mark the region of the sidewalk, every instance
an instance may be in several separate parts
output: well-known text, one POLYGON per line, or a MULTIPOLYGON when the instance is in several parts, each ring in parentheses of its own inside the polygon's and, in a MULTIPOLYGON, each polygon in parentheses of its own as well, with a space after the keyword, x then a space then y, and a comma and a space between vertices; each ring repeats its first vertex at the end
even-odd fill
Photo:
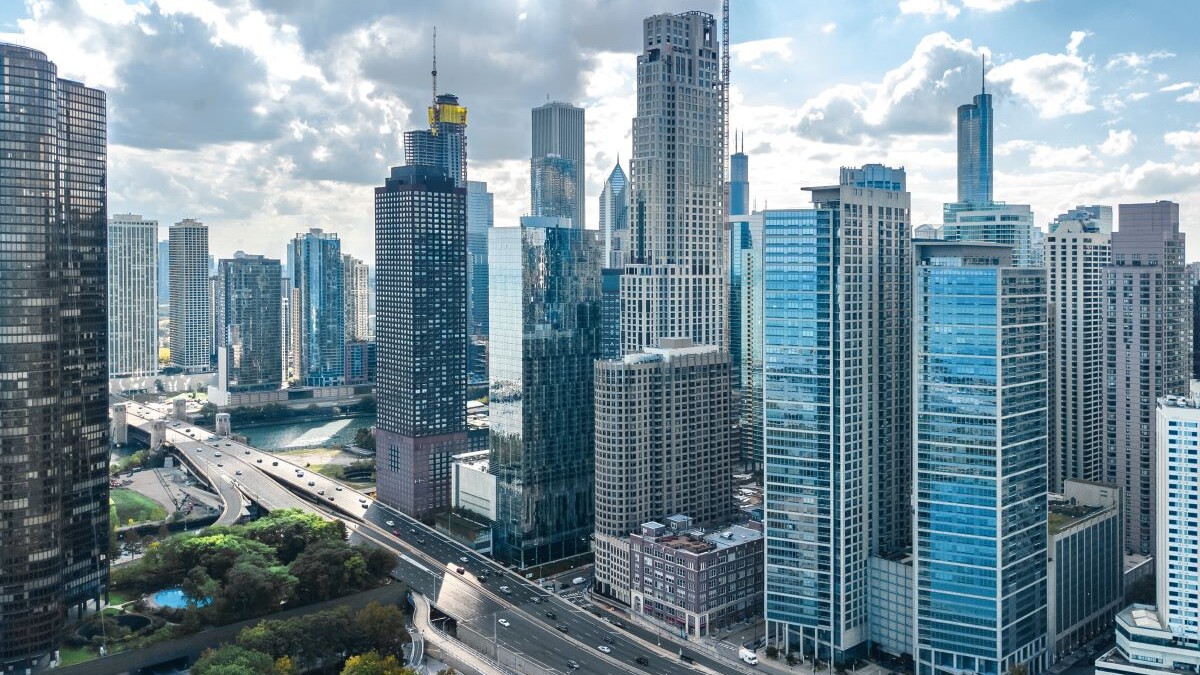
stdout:
POLYGON ((418 635, 429 645, 436 647, 445 661, 466 675, 511 675, 507 670, 437 629, 429 622, 430 606, 427 598, 413 590, 412 596, 415 609, 413 621, 418 635))

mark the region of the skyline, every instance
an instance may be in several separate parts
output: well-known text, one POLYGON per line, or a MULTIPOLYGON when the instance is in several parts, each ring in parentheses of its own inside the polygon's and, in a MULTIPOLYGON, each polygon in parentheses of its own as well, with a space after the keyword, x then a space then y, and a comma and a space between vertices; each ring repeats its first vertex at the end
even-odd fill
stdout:
MULTIPOLYGON (((111 211, 140 213, 163 224, 194 217, 213 227, 215 257, 229 257, 238 249, 281 259, 285 241, 313 226, 336 231, 351 254, 373 263, 370 188, 402 161, 401 134, 424 126, 432 27, 439 23, 439 89, 457 94, 470 111, 471 180, 486 180, 496 197, 496 226, 513 226, 528 209, 528 110, 549 100, 568 100, 587 109, 586 219, 597 224, 600 188, 617 157, 630 157, 636 41, 629 29, 647 13, 681 10, 677 2, 590 4, 566 13, 552 6, 494 4, 470 17, 450 6, 406 8, 403 26, 384 4, 365 3, 335 16, 322 8, 295 10, 264 0, 228 8, 206 3, 47 0, 0 8, 0 39, 54 52, 63 74, 111 92, 111 211), (495 35, 494 26, 512 26, 511 34, 495 35), (549 50, 566 58, 540 59, 549 50)), ((799 186, 818 182, 839 167, 878 162, 907 168, 914 200, 913 224, 939 221, 940 205, 955 196, 953 109, 979 90, 979 51, 988 53, 988 87, 996 105, 996 199, 1033 205, 1039 227, 1076 204, 1174 200, 1182 206, 1184 232, 1200 227, 1193 216, 1200 198, 1200 87, 1185 76, 1200 69, 1200 56, 1189 52, 1171 2, 1143 12, 1157 21, 1139 21, 1114 3, 1102 14, 1075 2, 882 0, 853 7, 815 2, 800 15, 778 1, 733 3, 731 129, 744 131, 757 176, 752 206, 802 207, 799 186)), ((717 13, 717 2, 700 2, 695 7, 717 13)), ((1200 257, 1200 237, 1194 237, 1190 258, 1200 257)))

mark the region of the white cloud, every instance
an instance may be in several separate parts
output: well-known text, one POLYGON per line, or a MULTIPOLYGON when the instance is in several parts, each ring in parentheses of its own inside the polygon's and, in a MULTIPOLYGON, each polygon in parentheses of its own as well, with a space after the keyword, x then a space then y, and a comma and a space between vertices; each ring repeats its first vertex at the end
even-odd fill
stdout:
POLYGON ((1000 11, 1021 3, 1026 3, 1035 2, 1038 0, 963 0, 963 6, 969 9, 987 12, 993 12, 1000 11))
POLYGON ((1164 86, 1159 89, 1159 92, 1174 92, 1193 88, 1197 86, 1194 82, 1187 81, 1164 86))
POLYGON ((1200 87, 1197 87, 1188 94, 1178 97, 1176 101, 1183 102, 1200 103, 1200 87))
POLYGON ((995 155, 1002 157, 1009 157, 1021 152, 1028 152, 1028 166, 1036 168, 1075 168, 1093 163, 1094 157, 1090 149, 1085 145, 1058 147, 1038 142, 1026 140, 1015 140, 1003 143, 995 148, 995 155))
POLYGON ((919 14, 927 17, 944 16, 949 19, 955 18, 960 12, 959 7, 948 0, 902 0, 897 7, 902 14, 919 14))
POLYGON ((1136 135, 1130 130, 1121 130, 1109 129, 1106 140, 1101 143, 1099 147, 1100 152, 1106 155, 1113 156, 1120 156, 1128 153, 1133 147, 1136 140, 1136 135))
POLYGON ((822 25, 821 30, 822 33, 829 34, 835 32, 838 26, 836 22, 829 22, 822 25))
POLYGON ((1089 59, 1082 58, 1078 53, 1080 45, 1087 35, 1085 31, 1073 31, 1066 46, 1066 53, 1052 54, 1044 53, 1010 61, 998 66, 989 73, 989 80, 1007 83, 1014 94, 1032 105, 1043 119, 1052 119, 1065 115, 1082 113, 1094 109, 1088 101, 1092 88, 1087 75, 1092 67, 1089 59))
POLYGON ((790 37, 781 37, 763 39, 731 44, 730 50, 732 60, 731 67, 747 67, 753 70, 763 70, 777 63, 790 61, 793 55, 792 46, 794 40, 790 37))
POLYGON ((1151 62, 1175 57, 1175 54, 1164 50, 1157 50, 1146 54, 1142 54, 1135 52, 1118 53, 1110 58, 1105 66, 1110 69, 1122 67, 1145 73, 1145 69, 1151 62))
POLYGON ((1200 151, 1200 131, 1175 131, 1164 134, 1164 142, 1177 150, 1187 152, 1193 152, 1200 151))

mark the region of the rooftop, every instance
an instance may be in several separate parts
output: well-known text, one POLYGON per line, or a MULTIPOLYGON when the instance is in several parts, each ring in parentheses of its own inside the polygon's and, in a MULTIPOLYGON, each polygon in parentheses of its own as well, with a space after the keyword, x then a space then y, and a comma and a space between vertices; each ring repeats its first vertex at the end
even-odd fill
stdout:
POLYGON ((1049 506, 1048 519, 1049 534, 1055 535, 1076 524, 1080 523, 1106 510, 1100 507, 1062 502, 1051 502, 1049 506))

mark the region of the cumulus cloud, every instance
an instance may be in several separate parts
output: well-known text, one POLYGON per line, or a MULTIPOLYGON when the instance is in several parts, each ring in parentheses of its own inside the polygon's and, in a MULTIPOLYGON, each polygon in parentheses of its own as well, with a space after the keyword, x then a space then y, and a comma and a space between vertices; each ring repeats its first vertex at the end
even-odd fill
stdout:
POLYGON ((731 44, 731 68, 747 67, 753 70, 761 70, 781 62, 786 62, 791 60, 793 56, 793 39, 789 37, 778 37, 731 44))
POLYGON ((1200 131, 1191 131, 1183 130, 1164 133, 1164 142, 1177 150, 1185 152, 1200 152, 1200 131))
POLYGON ((948 0, 902 0, 897 7, 902 14, 920 14, 928 17, 941 16, 951 19, 955 18, 961 11, 959 7, 948 0))
POLYGON ((1053 119, 1064 115, 1083 113, 1094 109, 1088 100, 1093 90, 1088 76, 1092 66, 1090 61, 1079 55, 1079 48, 1088 34, 1083 31, 1072 31, 1064 53, 1052 54, 1044 53, 1009 61, 998 66, 989 73, 989 79, 1008 84, 1013 94, 1033 106, 1043 119, 1053 119))
POLYGON ((1136 140, 1136 135, 1129 129, 1121 130, 1109 129, 1106 140, 1101 143, 1099 147, 1100 152, 1106 155, 1113 156, 1121 156, 1127 154, 1133 147, 1136 140))
POLYGON ((1164 50, 1157 50, 1152 52, 1144 54, 1133 52, 1118 53, 1110 57, 1106 65, 1107 69, 1125 68, 1140 72, 1146 72, 1146 67, 1155 61, 1176 57, 1175 54, 1164 50))

